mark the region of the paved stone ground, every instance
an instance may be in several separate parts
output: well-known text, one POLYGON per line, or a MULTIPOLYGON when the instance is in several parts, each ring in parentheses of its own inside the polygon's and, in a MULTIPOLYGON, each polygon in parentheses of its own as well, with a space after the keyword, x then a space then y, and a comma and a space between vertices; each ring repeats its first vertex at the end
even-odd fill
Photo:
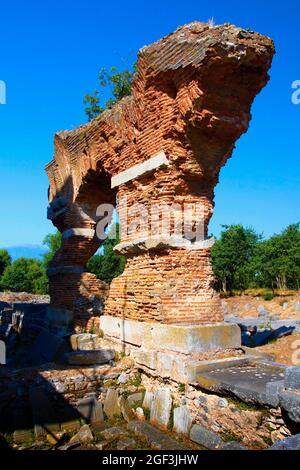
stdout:
POLYGON ((276 406, 276 403, 273 403, 274 395, 274 390, 272 386, 269 394, 269 384, 276 383, 283 381, 285 368, 283 366, 265 363, 255 363, 224 368, 219 368, 201 373, 197 381, 205 388, 210 390, 222 392, 230 392, 246 402, 265 404, 276 406))

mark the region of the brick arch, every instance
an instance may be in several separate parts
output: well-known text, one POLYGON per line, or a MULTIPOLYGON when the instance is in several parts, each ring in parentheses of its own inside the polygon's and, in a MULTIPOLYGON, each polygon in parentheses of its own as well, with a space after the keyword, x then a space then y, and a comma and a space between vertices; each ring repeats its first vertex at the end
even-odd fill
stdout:
MULTIPOLYGON (((268 72, 274 51, 271 39, 227 24, 215 27, 196 22, 184 26, 157 42, 140 50, 137 65, 138 71, 133 80, 132 96, 125 98, 91 122, 74 130, 57 133, 55 140, 55 158, 46 168, 50 182, 50 217, 62 232, 72 229, 93 230, 95 222, 94 210, 97 204, 116 195, 122 230, 121 242, 115 249, 127 257, 125 272, 112 282, 104 310, 106 315, 141 321, 182 324, 216 323, 222 321, 223 315, 218 296, 214 290, 210 254, 211 240, 207 240, 207 229, 214 205, 214 188, 218 181, 220 169, 231 155, 236 141, 247 129, 251 118, 250 109, 254 98, 268 81, 268 72), (155 204, 176 205, 181 209, 186 204, 202 204, 204 211, 204 238, 197 243, 176 237, 171 230, 169 236, 148 237, 146 233, 124 232, 126 212, 122 203, 126 198, 128 208, 139 202, 149 212, 155 204)), ((73 253, 74 261, 85 258, 88 251, 78 232, 66 242, 54 261, 52 269, 56 269, 73 253)), ((60 296, 60 307, 66 307, 64 297, 60 296)), ((55 296, 51 294, 51 303, 55 304, 55 296)), ((94 238, 86 245, 93 247, 94 238)))

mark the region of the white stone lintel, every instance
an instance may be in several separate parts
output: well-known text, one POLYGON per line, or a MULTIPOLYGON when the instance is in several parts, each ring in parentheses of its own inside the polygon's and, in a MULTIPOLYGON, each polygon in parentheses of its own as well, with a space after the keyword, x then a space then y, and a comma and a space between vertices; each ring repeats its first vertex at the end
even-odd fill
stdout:
POLYGON ((113 188, 130 181, 149 172, 159 168, 162 166, 169 165, 169 162, 166 156, 164 151, 160 151, 160 152, 153 156, 147 160, 139 164, 135 165, 128 169, 111 178, 111 188, 113 188))
POLYGON ((71 229, 65 230, 62 234, 62 239, 66 239, 71 237, 74 236, 80 236, 84 237, 93 238, 95 234, 95 230, 86 228, 73 228, 71 229))
POLYGON ((146 238, 136 239, 129 242, 122 242, 115 246, 114 251, 118 253, 123 254, 134 252, 140 252, 147 251, 151 249, 165 249, 172 248, 183 249, 193 251, 207 249, 211 248, 215 242, 215 238, 213 237, 193 242, 189 240, 182 237, 170 236, 161 236, 159 235, 146 238))

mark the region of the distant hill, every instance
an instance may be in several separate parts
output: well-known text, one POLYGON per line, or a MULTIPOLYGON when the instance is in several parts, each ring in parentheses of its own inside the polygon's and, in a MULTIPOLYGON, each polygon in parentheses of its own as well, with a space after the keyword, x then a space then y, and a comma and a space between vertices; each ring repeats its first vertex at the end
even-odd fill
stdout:
POLYGON ((45 246, 41 245, 23 245, 25 246, 20 246, 4 247, 9 253, 12 258, 13 261, 17 259, 22 257, 29 258, 33 258, 41 260, 42 259, 42 255, 48 251, 48 250, 45 246))

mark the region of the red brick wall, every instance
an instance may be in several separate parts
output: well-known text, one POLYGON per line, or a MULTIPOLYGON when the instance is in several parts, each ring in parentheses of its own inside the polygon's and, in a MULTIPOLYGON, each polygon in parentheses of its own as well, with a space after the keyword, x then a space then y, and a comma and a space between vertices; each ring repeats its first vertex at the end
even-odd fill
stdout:
MULTIPOLYGON (((268 81, 268 72, 274 51, 271 39, 228 25, 213 28, 196 22, 180 28, 174 33, 139 51, 138 72, 134 80, 132 96, 124 99, 90 123, 75 130, 58 133, 55 138, 55 158, 46 168, 50 183, 49 200, 51 204, 63 197, 65 204, 64 210, 51 215, 53 222, 62 232, 71 228, 96 228, 96 206, 104 202, 112 202, 126 195, 130 206, 138 201, 148 207, 158 202, 171 203, 201 202, 205 208, 205 232, 213 209, 214 187, 218 181, 220 169, 231 155, 235 142, 249 127, 251 105, 255 96, 268 81), (110 178, 162 151, 166 154, 170 165, 110 190, 110 178)), ((124 274, 112 282, 105 313, 143 320, 150 320, 168 323, 197 323, 222 321, 222 316, 218 298, 214 291, 209 250, 192 251, 172 248, 166 251, 156 249, 147 253, 137 252, 129 256, 124 274)), ((83 269, 88 259, 100 245, 99 239, 75 237, 64 240, 62 248, 53 261, 53 266, 80 265, 83 269)), ((79 286, 86 276, 57 274, 51 278, 51 303, 61 307, 72 308, 82 295, 79 286)), ((122 242, 135 239, 135 234, 122 236, 122 242)), ((120 212, 121 222, 125 215, 120 212)))

